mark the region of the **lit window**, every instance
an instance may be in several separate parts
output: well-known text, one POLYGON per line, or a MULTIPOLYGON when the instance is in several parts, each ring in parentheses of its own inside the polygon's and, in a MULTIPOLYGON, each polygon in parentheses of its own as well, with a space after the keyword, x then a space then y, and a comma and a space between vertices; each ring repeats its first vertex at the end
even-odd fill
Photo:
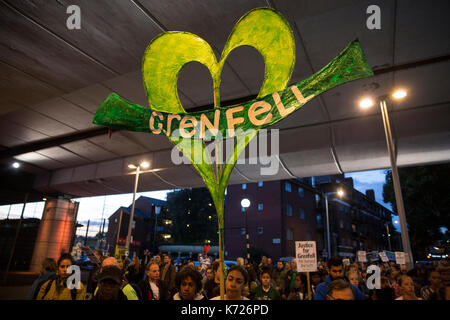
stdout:
POLYGON ((258 183, 258 187, 262 187, 263 186, 263 182, 261 181, 259 182, 258 183))
POLYGON ((292 206, 290 204, 286 204, 286 215, 288 216, 292 216, 292 206))
POLYGON ((300 197, 300 198, 304 198, 304 189, 300 187, 298 189, 298 193, 300 197))
POLYGON ((245 190, 246 188, 246 184, 242 184, 242 189, 245 190))
POLYGON ((285 185, 285 190, 289 192, 291 192, 291 184, 288 182, 286 182, 285 185))
POLYGON ((263 204, 261 203, 259 204, 258 205, 258 210, 261 211, 263 210, 263 204))
POLYGON ((302 208, 300 208, 300 217, 301 219, 305 219, 305 210, 302 208))
POLYGON ((321 227, 322 223, 322 217, 319 213, 316 217, 316 220, 318 227, 321 227))
POLYGON ((263 229, 265 228, 261 227, 259 227, 258 226, 257 231, 259 235, 263 234, 263 229))
POLYGON ((287 230, 286 239, 288 240, 292 240, 294 239, 293 230, 289 228, 287 230))

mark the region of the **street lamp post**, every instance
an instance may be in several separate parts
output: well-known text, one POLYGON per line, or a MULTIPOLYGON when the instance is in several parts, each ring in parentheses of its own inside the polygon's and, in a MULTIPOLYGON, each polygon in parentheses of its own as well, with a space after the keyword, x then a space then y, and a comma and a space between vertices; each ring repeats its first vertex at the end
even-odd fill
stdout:
POLYGON ((329 216, 328 199, 328 195, 332 195, 336 194, 340 196, 341 197, 343 196, 343 192, 344 191, 340 190, 337 192, 333 192, 323 193, 322 191, 322 195, 325 199, 326 216, 327 234, 327 258, 329 259, 331 256, 330 234, 329 216))
POLYGON ((131 236, 132 228, 134 216, 135 205, 135 201, 137 190, 140 171, 140 167, 146 168, 150 167, 148 162, 142 162, 138 165, 130 164, 128 167, 132 169, 136 168, 135 183, 134 188, 132 205, 129 222, 125 249, 126 247, 126 253, 127 251, 129 256, 130 255, 129 248, 130 250, 131 236))
POLYGON ((244 199, 241 201, 241 205, 244 209, 245 221, 246 241, 246 255, 249 262, 250 258, 250 254, 249 249, 250 249, 249 238, 248 228, 247 219, 247 213, 246 209, 250 206, 250 202, 248 199, 244 199))
MULTIPOLYGON (((380 105, 386 140, 389 155, 396 202, 399 217, 403 249, 409 260, 407 263, 411 267, 413 263, 413 258, 410 243, 407 227, 405 212, 401 189, 397 166, 396 162, 397 156, 392 136, 386 101, 389 99, 389 96, 385 95, 378 98, 380 105)), ((392 96, 396 99, 400 99, 406 97, 406 92, 403 90, 397 90, 392 96)), ((369 99, 365 99, 361 101, 360 106, 364 108, 370 107, 373 103, 373 101, 369 99)))
POLYGON ((392 251, 391 243, 390 239, 391 235, 390 234, 389 223, 386 223, 387 235, 389 250, 390 251, 392 251))

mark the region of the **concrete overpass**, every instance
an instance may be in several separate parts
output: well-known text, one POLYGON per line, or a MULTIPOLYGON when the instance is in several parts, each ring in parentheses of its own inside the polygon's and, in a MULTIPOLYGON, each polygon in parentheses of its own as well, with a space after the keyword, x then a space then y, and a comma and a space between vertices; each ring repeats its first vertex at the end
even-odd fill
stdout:
MULTIPOLYGON (((267 6, 277 9, 286 17, 296 38, 296 65, 290 83, 295 83, 310 76, 329 62, 355 37, 359 38, 376 76, 338 87, 313 100, 293 115, 272 127, 280 129, 279 173, 272 176, 260 176, 260 165, 237 165, 231 176, 230 184, 387 168, 389 163, 381 117, 378 107, 363 111, 358 107, 358 99, 365 94, 383 95, 400 86, 408 90, 407 100, 389 105, 399 167, 446 162, 450 160, 450 94, 449 90, 450 52, 450 26, 447 20, 450 4, 447 0, 429 2, 393 1, 376 1, 381 10, 381 29, 369 30, 366 25, 368 1, 291 1, 287 0, 161 1, 140 0, 56 1, 33 2, 2 0, 0 4, 0 160, 1 164, 0 205, 23 202, 23 192, 30 192, 29 201, 41 200, 42 196, 63 195, 78 197, 132 192, 134 178, 126 164, 139 159, 151 161, 151 170, 140 177, 139 192, 146 191, 203 186, 201 178, 190 165, 174 165, 170 159, 172 146, 164 136, 130 132, 114 132, 110 138, 107 130, 92 124, 93 115, 101 102, 113 91, 132 102, 147 106, 140 70, 141 58, 148 43, 159 33, 170 30, 190 31, 207 40, 219 56, 231 29, 241 16, 255 7, 267 6), (81 8, 81 30, 69 30, 65 24, 69 16, 65 11, 73 3, 81 8), (23 164, 18 171, 10 167, 15 160, 23 164)), ((255 98, 263 79, 264 67, 262 58, 253 48, 241 47, 231 54, 223 70, 221 92, 223 106, 255 98)), ((178 82, 178 91, 185 108, 189 110, 203 110, 212 107, 212 82, 208 71, 202 65, 193 63, 185 67, 178 82)))

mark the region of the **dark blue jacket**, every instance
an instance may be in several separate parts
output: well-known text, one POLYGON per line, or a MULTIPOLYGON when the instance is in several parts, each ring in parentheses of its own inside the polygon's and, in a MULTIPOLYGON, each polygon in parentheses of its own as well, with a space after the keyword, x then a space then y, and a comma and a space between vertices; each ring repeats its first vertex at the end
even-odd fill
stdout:
MULTIPOLYGON (((328 274, 328 276, 325 281, 319 284, 316 289, 315 292, 314 300, 326 300, 327 292, 327 288, 329 284, 330 282, 331 284, 331 278, 328 274)), ((353 285, 351 285, 353 289, 355 296, 355 300, 364 300, 364 296, 358 288, 353 285)), ((344 278, 345 281, 349 282, 348 279, 344 278)))
POLYGON ((27 300, 35 300, 39 291, 40 287, 47 281, 52 277, 56 275, 56 273, 52 271, 47 271, 43 274, 42 274, 34 281, 27 297, 27 300))

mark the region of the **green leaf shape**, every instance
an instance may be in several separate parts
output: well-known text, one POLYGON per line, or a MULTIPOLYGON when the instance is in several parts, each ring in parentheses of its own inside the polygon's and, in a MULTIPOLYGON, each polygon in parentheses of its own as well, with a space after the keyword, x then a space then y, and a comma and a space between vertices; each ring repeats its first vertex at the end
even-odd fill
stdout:
POLYGON ((217 71, 218 67, 215 55, 209 44, 201 38, 191 33, 185 32, 172 31, 161 34, 154 38, 147 47, 143 59, 142 64, 143 82, 150 108, 154 110, 172 113, 184 113, 185 111, 181 104, 178 94, 177 87, 177 81, 179 74, 184 66, 188 63, 193 62, 199 62, 207 67, 213 77, 213 81, 217 81, 217 71))
POLYGON ((255 48, 263 57, 265 64, 265 74, 263 83, 258 95, 260 97, 267 95, 285 88, 292 74, 295 63, 295 40, 291 29, 285 18, 278 12, 270 8, 257 8, 250 11, 239 20, 232 31, 224 48, 220 63, 221 67, 230 53, 236 48, 243 45, 255 48))

